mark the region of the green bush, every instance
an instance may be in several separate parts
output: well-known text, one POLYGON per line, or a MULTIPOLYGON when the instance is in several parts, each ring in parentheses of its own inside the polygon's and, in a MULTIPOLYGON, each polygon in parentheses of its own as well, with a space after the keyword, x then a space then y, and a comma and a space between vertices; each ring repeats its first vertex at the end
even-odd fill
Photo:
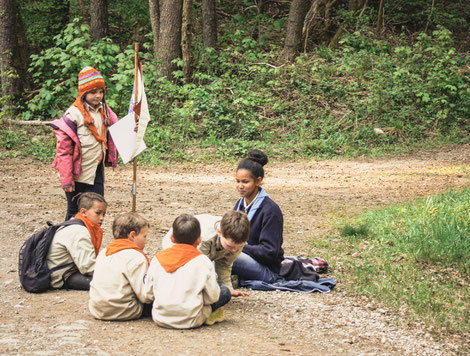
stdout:
MULTIPOLYGON (((42 51, 40 55, 32 55, 30 69, 34 82, 41 90, 27 103, 27 110, 23 115, 25 119, 41 117, 47 120, 58 117, 66 108, 72 104, 78 92, 78 73, 86 66, 93 66, 107 78, 116 63, 116 55, 119 51, 119 47, 107 39, 96 42, 91 42, 89 32, 89 26, 81 23, 81 20, 77 18, 71 23, 58 35, 54 37, 55 46, 42 51)), ((113 92, 113 84, 107 79, 107 90, 113 92)), ((109 104, 114 104, 112 98, 109 104)))
MULTIPOLYGON (((338 50, 318 45, 313 53, 300 55, 292 65, 279 62, 281 43, 264 40, 276 36, 280 25, 275 19, 264 16, 260 19, 265 37, 254 40, 252 34, 259 27, 248 12, 245 16, 238 15, 221 24, 220 47, 218 51, 201 47, 201 38, 196 38, 194 51, 195 65, 192 84, 182 80, 182 60, 176 60, 175 83, 161 78, 156 68, 150 40, 143 43, 140 55, 143 65, 146 90, 152 120, 145 139, 152 150, 143 156, 145 160, 156 161, 179 157, 187 159, 210 148, 225 158, 228 152, 242 155, 248 145, 266 147, 269 154, 284 158, 316 156, 321 157, 370 155, 395 150, 406 150, 423 141, 460 142, 467 140, 470 132, 470 83, 463 74, 469 59, 454 49, 450 31, 438 26, 431 35, 421 33, 413 44, 404 36, 391 36, 386 40, 377 36, 370 26, 372 21, 367 14, 356 23, 349 12, 344 12, 344 24, 353 30, 340 38, 338 50), (374 128, 380 128, 384 134, 376 134, 374 128)), ((56 46, 32 57, 31 71, 39 91, 28 103, 23 115, 25 119, 39 118, 45 120, 57 117, 72 103, 77 91, 77 74, 86 65, 95 66, 107 79, 107 102, 121 116, 126 115, 133 84, 133 49, 130 45, 122 50, 108 38, 91 44, 88 27, 76 19, 55 37, 56 46)))

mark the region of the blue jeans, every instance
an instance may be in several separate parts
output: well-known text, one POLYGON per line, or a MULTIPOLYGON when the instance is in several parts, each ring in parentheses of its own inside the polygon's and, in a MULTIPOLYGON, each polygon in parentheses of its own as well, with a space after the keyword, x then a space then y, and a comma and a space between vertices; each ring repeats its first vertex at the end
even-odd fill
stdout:
POLYGON ((229 302, 231 298, 231 293, 229 288, 225 286, 220 286, 220 296, 218 301, 212 304, 211 305, 212 311, 214 311, 223 306, 229 302))
POLYGON ((275 280, 277 276, 267 267, 261 264, 254 259, 249 255, 242 252, 233 264, 232 270, 232 274, 238 275, 241 280, 258 280, 263 281, 269 283, 275 280))

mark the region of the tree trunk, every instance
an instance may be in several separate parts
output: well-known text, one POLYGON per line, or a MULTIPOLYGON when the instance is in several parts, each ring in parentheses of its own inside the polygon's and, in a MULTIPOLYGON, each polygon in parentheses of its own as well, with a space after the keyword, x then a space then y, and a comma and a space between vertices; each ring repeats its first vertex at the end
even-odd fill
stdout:
POLYGON ((259 45, 262 34, 261 36, 261 15, 263 12, 263 7, 264 5, 263 0, 255 0, 255 4, 257 13, 257 27, 256 32, 253 37, 257 42, 259 45))
POLYGON ((378 12, 377 27, 377 31, 381 31, 384 25, 384 0, 380 0, 380 2, 378 12))
POLYGON ((205 48, 216 48, 217 44, 217 32, 216 9, 216 5, 215 0, 202 0, 202 11, 203 33, 203 43, 205 48))
POLYGON ((91 37, 92 41, 97 41, 104 37, 106 37, 108 32, 108 7, 107 0, 90 0, 90 29, 91 37))
POLYGON ((161 74, 171 80, 173 79, 172 72, 176 69, 176 65, 172 61, 178 58, 181 58, 181 36, 182 14, 182 10, 183 0, 160 0, 160 26, 158 50, 157 60, 157 64, 161 74))
POLYGON ((182 21, 182 39, 181 44, 182 54, 184 65, 183 69, 185 81, 186 83, 190 83, 192 78, 193 66, 192 41, 192 0, 183 0, 182 21))
POLYGON ((80 13, 83 18, 83 21, 86 23, 88 23, 88 15, 86 7, 83 1, 84 0, 78 0, 79 5, 80 9, 80 13))
POLYGON ((306 15, 303 28, 303 49, 305 53, 307 50, 307 46, 309 38, 311 34, 315 34, 316 42, 327 42, 327 32, 331 25, 331 21, 330 14, 332 6, 336 3, 336 0, 314 0, 311 5, 309 10, 306 15))
POLYGON ((298 54, 301 46, 302 40, 302 30, 305 17, 309 9, 310 1, 308 0, 292 0, 289 12, 287 29, 285 42, 282 57, 288 61, 292 61, 298 54))
POLYGON ((152 31, 154 37, 153 40, 153 50, 155 58, 157 57, 158 49, 159 36, 160 26, 160 13, 159 0, 149 0, 149 12, 152 31))
POLYGON ((24 75, 21 71, 19 63, 19 48, 16 28, 17 20, 17 10, 15 0, 0 0, 0 65, 1 87, 1 97, 6 96, 6 101, 4 105, 4 109, 13 109, 14 100, 19 96, 22 90, 22 81, 20 76, 24 75))

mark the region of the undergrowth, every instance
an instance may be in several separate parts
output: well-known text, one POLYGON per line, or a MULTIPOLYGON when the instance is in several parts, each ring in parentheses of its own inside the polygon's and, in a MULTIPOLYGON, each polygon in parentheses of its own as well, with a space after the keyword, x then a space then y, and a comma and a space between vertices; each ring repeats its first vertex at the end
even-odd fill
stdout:
MULTIPOLYGON (((469 58, 454 49, 450 31, 440 26, 430 35, 422 33, 411 43, 407 37, 391 35, 386 39, 378 37, 366 24, 342 36, 337 50, 318 45, 312 53, 299 56, 293 64, 280 63, 281 44, 262 38, 256 41, 251 37, 253 23, 247 20, 240 26, 241 18, 234 18, 221 26, 220 50, 195 48, 195 67, 193 81, 186 84, 183 79, 182 60, 177 61, 176 83, 160 77, 154 64, 150 41, 143 43, 140 56, 143 62, 146 90, 152 119, 145 137, 148 149, 139 159, 149 163, 168 161, 203 161, 207 159, 231 159, 244 155, 254 147, 266 150, 273 158, 288 159, 375 156, 407 152, 421 145, 468 142, 470 130, 470 84, 467 79, 469 58)), ((88 26, 76 19, 54 38, 55 45, 32 57, 31 71, 36 84, 39 88, 22 109, 22 120, 38 119, 48 121, 59 116, 72 102, 77 92, 76 75, 86 65, 93 65, 103 73, 107 81, 106 101, 121 117, 126 114, 133 80, 133 48, 121 49, 109 39, 91 43, 88 26)), ((6 134, 0 138, 0 145, 5 148, 12 145, 12 138, 6 134)), ((275 32, 277 27, 270 18, 264 18, 265 26, 275 32)), ((52 133, 43 140, 54 140, 52 133)))

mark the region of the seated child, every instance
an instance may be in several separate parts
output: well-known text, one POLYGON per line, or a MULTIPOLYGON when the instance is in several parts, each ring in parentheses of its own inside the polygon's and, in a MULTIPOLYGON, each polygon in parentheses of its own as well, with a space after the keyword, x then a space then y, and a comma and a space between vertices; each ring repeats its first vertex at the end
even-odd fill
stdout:
POLYGON ((218 286, 213 265, 209 258, 196 249, 201 241, 201 228, 198 220, 193 215, 183 214, 176 218, 173 224, 173 233, 170 238, 175 245, 156 254, 152 260, 148 271, 147 280, 148 286, 152 287, 155 300, 153 304, 152 315, 154 321, 160 326, 169 328, 184 329, 199 327, 205 322, 210 325, 223 319, 223 309, 219 309, 229 301, 231 297, 229 289, 225 286, 218 286))
POLYGON ((79 212, 75 216, 76 219, 81 219, 84 225, 72 225, 60 228, 56 233, 52 241, 47 256, 47 262, 49 269, 54 270, 51 274, 51 287, 56 289, 63 288, 79 290, 89 290, 90 283, 94 270, 96 258, 101 247, 103 232, 101 225, 106 214, 107 204, 104 198, 99 194, 92 192, 86 192, 77 196, 79 212))
POLYGON ((202 242, 198 248, 203 253, 212 261, 214 261, 215 271, 217 275, 218 283, 229 288, 232 296, 245 296, 249 293, 234 290, 231 279, 232 265, 241 253, 242 249, 249 237, 250 223, 245 212, 231 210, 224 215, 217 230, 217 234, 211 238, 202 242))
POLYGON ((95 318, 105 320, 126 320, 137 319, 143 316, 150 316, 151 304, 144 304, 153 302, 151 289, 148 294, 145 285, 145 278, 150 261, 143 251, 149 228, 149 223, 145 218, 135 213, 124 213, 115 218, 113 225, 113 235, 115 239, 97 257, 94 276, 90 288, 89 310, 95 318))

